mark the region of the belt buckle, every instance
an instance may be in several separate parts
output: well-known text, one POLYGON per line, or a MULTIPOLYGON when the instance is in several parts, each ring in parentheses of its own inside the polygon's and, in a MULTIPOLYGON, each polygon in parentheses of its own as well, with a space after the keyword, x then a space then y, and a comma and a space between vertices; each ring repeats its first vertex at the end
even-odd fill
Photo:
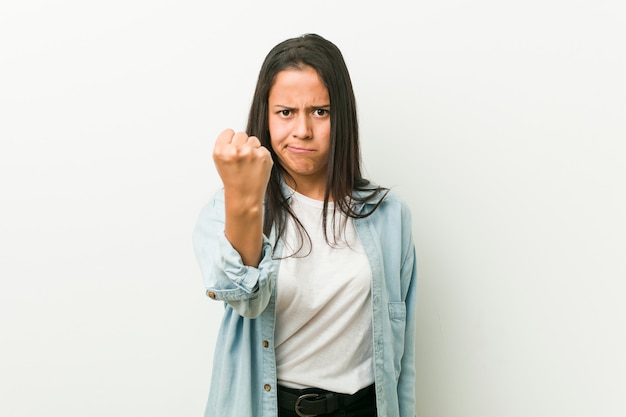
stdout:
POLYGON ((313 414, 311 415, 302 413, 301 410, 300 402, 305 399, 310 398, 314 398, 318 397, 318 394, 310 393, 308 394, 304 394, 299 397, 296 401, 295 406, 295 411, 298 416, 303 417, 316 417, 317 415, 318 414, 313 414))

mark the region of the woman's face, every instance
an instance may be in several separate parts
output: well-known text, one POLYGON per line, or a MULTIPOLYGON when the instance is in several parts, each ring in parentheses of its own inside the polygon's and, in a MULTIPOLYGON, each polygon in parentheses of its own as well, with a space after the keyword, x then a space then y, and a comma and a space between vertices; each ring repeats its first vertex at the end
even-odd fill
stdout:
MULTIPOLYGON (((268 103, 269 115, 269 129, 271 144, 280 164, 295 181, 299 192, 314 198, 323 199, 326 181, 326 172, 330 143, 330 100, 328 91, 316 71, 309 66, 302 69, 290 69, 279 72, 269 93, 268 103)), ((292 188, 296 184, 289 184, 292 188)))

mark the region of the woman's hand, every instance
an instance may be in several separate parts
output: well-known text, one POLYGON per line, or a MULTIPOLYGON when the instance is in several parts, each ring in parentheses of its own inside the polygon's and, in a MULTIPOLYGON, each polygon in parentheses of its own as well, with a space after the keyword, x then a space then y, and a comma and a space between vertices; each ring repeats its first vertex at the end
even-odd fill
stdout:
POLYGON ((223 182, 226 194, 238 199, 242 209, 252 205, 262 204, 273 164, 272 158, 269 150, 262 146, 258 138, 248 135, 244 132, 235 133, 232 129, 227 129, 218 136, 213 153, 213 157, 216 168, 223 182))

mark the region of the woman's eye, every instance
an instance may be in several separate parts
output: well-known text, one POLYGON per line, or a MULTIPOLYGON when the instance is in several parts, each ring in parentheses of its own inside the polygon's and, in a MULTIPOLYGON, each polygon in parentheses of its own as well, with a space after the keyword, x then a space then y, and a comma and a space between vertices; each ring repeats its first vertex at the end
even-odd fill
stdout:
POLYGON ((283 116, 289 116, 291 114, 290 110, 280 110, 279 114, 283 116))
POLYGON ((319 116, 324 116, 328 114, 329 112, 328 110, 324 109, 316 109, 315 112, 316 115, 319 116))

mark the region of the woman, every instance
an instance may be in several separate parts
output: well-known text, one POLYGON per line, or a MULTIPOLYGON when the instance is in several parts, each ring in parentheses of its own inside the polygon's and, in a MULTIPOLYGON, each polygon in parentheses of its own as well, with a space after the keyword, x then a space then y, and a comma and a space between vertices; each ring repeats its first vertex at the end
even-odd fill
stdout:
POLYGON ((409 209, 396 195, 365 180, 361 174, 356 105, 348 70, 337 46, 318 35, 310 34, 281 42, 270 51, 261 68, 245 133, 226 129, 215 142, 213 159, 224 186, 201 211, 194 234, 194 246, 209 298, 224 301, 225 309, 215 354, 206 417, 368 416, 395 417, 415 417, 414 355, 416 268, 409 209))

